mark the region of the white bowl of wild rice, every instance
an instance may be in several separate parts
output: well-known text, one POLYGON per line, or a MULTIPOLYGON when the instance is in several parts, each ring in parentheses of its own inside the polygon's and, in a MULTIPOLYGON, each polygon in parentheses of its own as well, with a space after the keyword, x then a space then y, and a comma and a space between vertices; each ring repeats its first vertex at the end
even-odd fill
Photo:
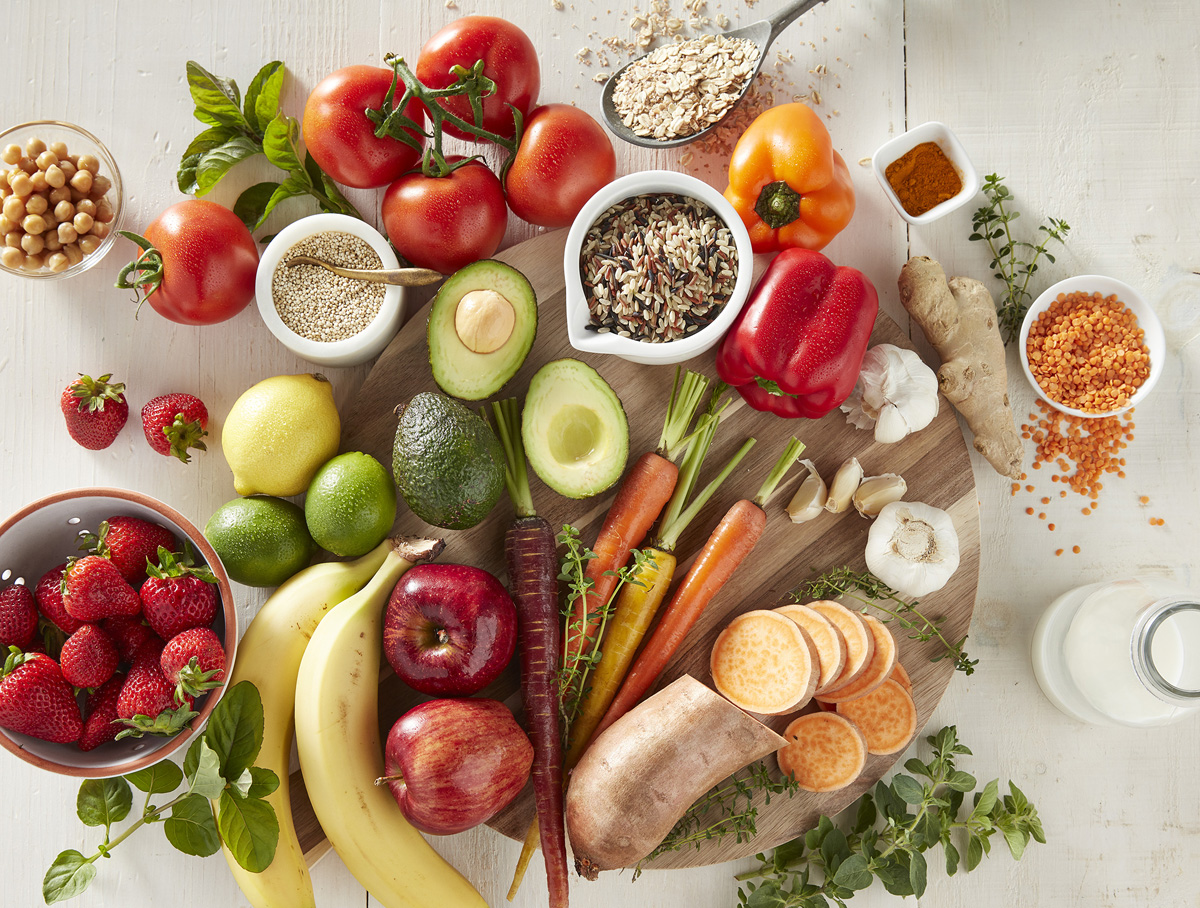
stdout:
POLYGON ((641 364, 671 364, 688 360, 714 347, 731 325, 750 293, 753 275, 753 252, 748 232, 730 203, 716 189, 693 177, 672 171, 645 171, 620 178, 592 196, 570 227, 564 256, 568 337, 573 348, 584 352, 607 353, 641 364))
POLYGON ((263 252, 256 276, 256 301, 264 322, 279 342, 310 363, 327 366, 352 366, 377 358, 399 330, 403 313, 403 287, 342 277, 314 264, 286 265, 291 256, 308 255, 346 268, 397 269, 400 262, 385 237, 366 222, 348 215, 325 213, 298 219, 278 233, 263 252))

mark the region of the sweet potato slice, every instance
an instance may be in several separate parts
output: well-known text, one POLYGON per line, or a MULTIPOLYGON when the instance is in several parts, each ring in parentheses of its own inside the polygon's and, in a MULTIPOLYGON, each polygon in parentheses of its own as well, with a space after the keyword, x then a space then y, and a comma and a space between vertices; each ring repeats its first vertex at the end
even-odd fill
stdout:
POLYGON ((863 769, 868 751, 865 738, 853 723, 834 712, 817 712, 804 715, 793 721, 783 733, 789 743, 776 754, 781 772, 792 776, 801 789, 813 792, 829 792, 844 788, 855 780, 863 769))
POLYGON ((885 755, 898 752, 906 746, 916 732, 916 710, 913 700, 898 682, 889 679, 869 694, 837 704, 837 712, 855 724, 866 739, 868 752, 875 755, 885 755))
POLYGON ((719 635, 711 653, 710 666, 714 685, 719 693, 746 711, 762 715, 780 715, 795 711, 810 700, 816 687, 819 670, 817 649, 808 634, 794 621, 773 611, 759 609, 736 616, 719 635))
POLYGON ((820 667, 820 672, 815 693, 819 695, 823 691, 829 689, 831 684, 839 677, 846 660, 846 642, 840 631, 825 616, 808 606, 799 604, 790 604, 775 609, 775 611, 795 621, 811 638, 817 650, 820 667))
POLYGON ((911 697, 913 694, 913 685, 910 677, 903 665, 897 660, 892 673, 891 678, 902 685, 911 697))
POLYGON ((862 674, 848 684, 819 695, 819 699, 829 702, 843 702, 865 695, 878 687, 892 675, 897 657, 897 647, 891 632, 883 622, 871 615, 863 614, 859 616, 872 634, 873 642, 872 657, 862 674))
POLYGON ((832 690, 844 686, 857 678, 865 670, 871 659, 874 643, 873 636, 861 619, 860 614, 850 610, 838 603, 830 600, 810 602, 808 606, 824 616, 841 632, 847 647, 847 657, 841 673, 832 681, 827 689, 832 690))

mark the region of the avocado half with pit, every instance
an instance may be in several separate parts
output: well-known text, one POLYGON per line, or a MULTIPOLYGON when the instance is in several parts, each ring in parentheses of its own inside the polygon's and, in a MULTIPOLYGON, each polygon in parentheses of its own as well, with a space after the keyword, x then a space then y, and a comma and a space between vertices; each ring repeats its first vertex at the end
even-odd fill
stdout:
POLYGON ((546 485, 568 498, 581 499, 603 492, 617 482, 625 468, 629 449, 628 426, 625 412, 617 395, 595 369, 575 359, 561 359, 545 364, 531 379, 522 416, 522 439, 529 464, 546 485))
POLYGON ((497 260, 482 260, 462 268, 445 281, 433 301, 427 323, 427 337, 432 374, 438 386, 447 394, 463 400, 482 400, 498 392, 518 370, 532 348, 537 326, 537 304, 533 287, 521 272, 497 260))

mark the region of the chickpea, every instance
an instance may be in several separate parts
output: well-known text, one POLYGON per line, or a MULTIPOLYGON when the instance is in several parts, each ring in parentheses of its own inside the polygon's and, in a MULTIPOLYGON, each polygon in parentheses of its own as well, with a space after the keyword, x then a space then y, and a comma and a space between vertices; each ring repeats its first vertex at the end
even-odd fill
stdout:
POLYGON ((45 179, 49 186, 56 189, 64 186, 67 182, 67 178, 62 169, 56 163, 48 168, 45 173, 45 179))
POLYGON ((28 214, 21 222, 22 229, 27 233, 32 234, 40 234, 45 231, 47 227, 45 219, 40 214, 28 214))
POLYGON ((35 161, 29 158, 23 157, 19 163, 18 161, 18 168, 28 175, 31 175, 39 171, 35 161))
POLYGON ((99 197, 103 196, 108 192, 112 185, 111 180, 104 176, 94 176, 92 186, 90 193, 93 197, 99 197))
POLYGON ((63 247, 62 251, 67 257, 71 265, 78 264, 82 259, 84 255, 77 244, 71 244, 63 247))
POLYGON ((7 268, 15 270, 23 266, 25 259, 25 254, 20 248, 6 247, 0 252, 0 264, 7 268))
POLYGON ((47 210, 49 206, 46 196, 41 194, 33 194, 25 202, 26 213, 31 214, 44 214, 47 210))
POLYGON ((54 188, 49 192, 48 197, 50 203, 56 205, 60 202, 65 201, 70 201, 71 195, 71 191, 69 187, 65 186, 64 187, 54 188))
POLYGON ((53 272, 60 272, 66 270, 71 264, 67 255, 62 252, 55 252, 46 258, 45 264, 48 269, 53 272))
POLYGON ((77 163, 77 167, 82 170, 86 170, 94 176, 99 173, 100 166, 98 158, 94 155, 88 154, 81 154, 78 158, 77 163))
POLYGON ((3 215, 12 221, 17 222, 23 219, 26 214, 26 203, 24 199, 15 195, 6 198, 1 209, 3 215))
POLYGON ((80 191, 77 188, 71 187, 71 192, 70 199, 73 203, 77 203, 84 199, 88 198, 88 193, 80 191))
POLYGON ((51 166, 58 164, 58 157, 51 151, 47 150, 36 156, 36 162, 39 169, 45 171, 51 166))
POLYGON ((58 166, 64 175, 66 181, 70 181, 77 171, 77 167, 68 160, 61 160, 58 166))
MULTIPOLYGON (((91 229, 94 223, 94 217, 85 213, 81 212, 76 214, 72 220, 73 226, 80 235, 87 234, 91 229)), ((66 221, 66 218, 61 219, 66 221)))
POLYGON ((59 239, 57 231, 50 231, 43 235, 45 249, 52 252, 61 249, 63 245, 59 239))
POLYGON ((0 170, 0 189, 10 190, 9 183, 9 171, 0 170))
POLYGON ((87 235, 80 238, 78 244, 82 252, 86 255, 90 254, 96 251, 101 244, 101 239, 93 235, 87 235))
POLYGON ((0 235, 6 234, 16 229, 18 225, 6 216, 0 213, 0 235))
POLYGON ((32 272, 40 270, 43 265, 43 255, 27 255, 23 264, 24 270, 32 272))
POLYGON ((78 202, 75 206, 75 211, 78 213, 86 213, 94 218, 97 213, 97 207, 94 201, 89 199, 85 199, 78 202))
POLYGON ((50 152, 54 153, 57 158, 62 159, 66 157, 68 153, 67 145, 61 141, 50 142, 48 149, 50 152))
POLYGON ((96 220, 108 224, 114 219, 114 212, 110 203, 106 199, 102 199, 97 202, 96 208, 96 212, 94 216, 96 220))
POLYGON ((35 192, 44 192, 50 188, 44 171, 39 170, 30 177, 31 183, 35 192))
POLYGON ((79 169, 69 182, 72 187, 84 193, 88 193, 91 189, 93 182, 93 176, 91 172, 83 169, 79 169))
POLYGON ((26 143, 25 152, 29 157, 33 158, 45 151, 47 147, 46 143, 38 137, 30 137, 26 143))
POLYGON ((15 195, 20 196, 27 196, 33 192, 33 183, 29 175, 22 172, 17 172, 14 176, 10 176, 10 185, 15 195))
POLYGON ((20 160, 22 156, 22 151, 19 145, 14 144, 10 144, 5 147, 0 155, 0 160, 9 165, 16 165, 20 160))
POLYGON ((78 233, 75 228, 71 223, 65 222, 58 225, 57 231, 57 235, 60 241, 65 245, 75 243, 78 239, 78 233))
POLYGON ((22 237, 21 244, 21 248, 28 254, 39 254, 44 250, 45 244, 42 236, 38 234, 27 234, 22 237))
POLYGON ((23 235, 18 229, 4 235, 5 246, 11 248, 21 248, 21 239, 23 235))
POLYGON ((72 220, 76 214, 76 207, 70 202, 65 200, 57 203, 53 209, 54 215, 59 221, 63 221, 72 220))
POLYGON ((102 240, 108 236, 111 228, 108 223, 100 221, 96 221, 91 228, 90 235, 94 236, 102 240))
POLYGON ((44 220, 45 229, 42 232, 52 231, 56 229, 59 223, 59 219, 55 217, 51 211, 48 211, 39 216, 44 220))

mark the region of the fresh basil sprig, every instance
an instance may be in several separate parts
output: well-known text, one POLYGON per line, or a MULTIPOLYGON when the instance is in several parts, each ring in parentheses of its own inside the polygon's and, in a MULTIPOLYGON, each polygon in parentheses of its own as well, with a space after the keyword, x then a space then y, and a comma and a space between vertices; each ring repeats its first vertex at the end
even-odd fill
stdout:
POLYGON ((278 203, 288 198, 307 195, 315 198, 322 211, 363 217, 307 152, 302 158, 297 144, 301 125, 279 108, 285 70, 283 62, 273 61, 258 70, 243 100, 236 82, 214 75, 192 60, 186 64, 189 91, 195 104, 194 117, 209 127, 193 139, 184 153, 177 174, 177 184, 183 193, 205 196, 237 163, 261 153, 288 176, 281 181, 264 181, 247 188, 235 202, 234 211, 251 231, 260 227, 278 203))
POLYGON ((274 808, 262 799, 276 790, 280 781, 273 771, 252 765, 263 740, 263 707, 257 688, 246 680, 229 689, 213 711, 206 729, 189 747, 182 769, 168 760, 121 777, 83 781, 77 799, 77 815, 86 826, 104 827, 104 838, 90 858, 71 848, 59 854, 45 875, 42 894, 47 905, 81 895, 97 873, 95 863, 143 825, 162 821, 166 838, 179 852, 204 857, 214 854, 224 842, 239 864, 249 872, 261 872, 272 862, 280 829, 274 808), (134 804, 131 786, 146 794, 139 819, 114 838, 112 827, 127 818, 134 804), (153 805, 151 797, 173 793, 186 781, 186 787, 165 804, 153 805))

